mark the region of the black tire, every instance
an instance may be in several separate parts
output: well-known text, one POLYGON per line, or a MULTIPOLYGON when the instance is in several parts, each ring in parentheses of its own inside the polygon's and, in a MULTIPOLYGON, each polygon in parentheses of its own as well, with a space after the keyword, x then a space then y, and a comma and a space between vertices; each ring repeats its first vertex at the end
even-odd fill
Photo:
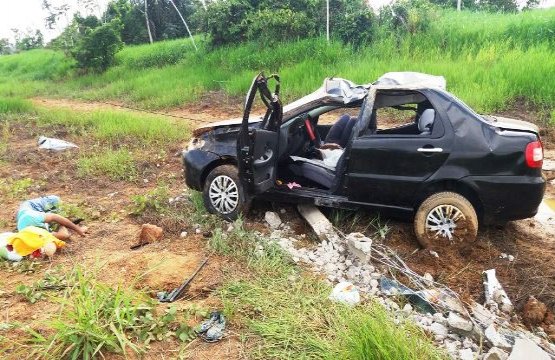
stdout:
POLYGON ((466 198, 459 194, 451 192, 440 192, 430 196, 421 204, 416 213, 414 221, 414 226, 416 237, 423 248, 436 249, 451 245, 461 245, 465 246, 475 241, 477 236, 478 224, 478 220, 476 212, 473 206, 466 198))
POLYGON ((206 209, 211 213, 216 214, 227 220, 232 221, 237 219, 240 214, 246 214, 250 206, 250 200, 247 196, 239 179, 237 166, 229 165, 222 165, 213 169, 208 175, 204 184, 203 191, 203 198, 206 209), (228 192, 220 190, 230 188, 228 192))

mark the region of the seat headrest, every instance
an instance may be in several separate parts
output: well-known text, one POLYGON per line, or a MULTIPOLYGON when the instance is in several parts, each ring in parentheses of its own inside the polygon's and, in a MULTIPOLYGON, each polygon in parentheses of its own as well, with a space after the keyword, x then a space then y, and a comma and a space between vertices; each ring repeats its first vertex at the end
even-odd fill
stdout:
POLYGON ((424 110, 420 117, 418 121, 418 128, 421 133, 430 133, 434 122, 435 116, 435 110, 433 109, 427 109, 425 110, 424 110))

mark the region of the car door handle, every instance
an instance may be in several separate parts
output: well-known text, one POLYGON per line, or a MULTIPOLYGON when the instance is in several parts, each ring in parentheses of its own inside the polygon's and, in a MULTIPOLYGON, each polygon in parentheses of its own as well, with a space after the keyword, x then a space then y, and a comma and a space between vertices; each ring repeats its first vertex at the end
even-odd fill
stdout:
POLYGON ((429 153, 438 153, 443 152, 443 150, 442 148, 430 147, 422 147, 417 149, 418 152, 429 153))

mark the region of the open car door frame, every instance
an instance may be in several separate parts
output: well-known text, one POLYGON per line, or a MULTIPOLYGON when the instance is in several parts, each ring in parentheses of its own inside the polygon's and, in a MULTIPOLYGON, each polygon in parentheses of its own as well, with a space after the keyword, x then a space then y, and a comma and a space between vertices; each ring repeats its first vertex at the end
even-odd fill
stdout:
POLYGON ((237 153, 239 176, 244 188, 250 196, 260 194, 274 187, 276 180, 277 165, 279 153, 280 128, 283 116, 283 107, 279 98, 280 82, 279 76, 275 74, 266 78, 262 72, 255 77, 247 94, 241 126, 237 143, 237 153), (249 128, 249 118, 257 92, 266 107, 266 112, 261 123, 255 127, 249 128), (268 82, 271 78, 276 81, 276 86, 273 94, 269 91, 268 82))

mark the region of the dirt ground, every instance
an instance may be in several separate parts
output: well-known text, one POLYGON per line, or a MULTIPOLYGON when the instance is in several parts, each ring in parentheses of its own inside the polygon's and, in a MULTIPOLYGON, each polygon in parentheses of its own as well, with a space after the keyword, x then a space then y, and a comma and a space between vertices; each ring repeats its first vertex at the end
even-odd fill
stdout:
MULTIPOLYGON (((52 194, 61 195, 62 201, 86 210, 89 233, 84 239, 74 235, 65 248, 50 261, 40 260, 34 273, 27 274, 5 268, 0 268, 0 301, 3 309, 0 322, 20 322, 40 331, 45 331, 43 321, 54 317, 60 306, 45 300, 32 304, 14 292, 19 284, 30 285, 43 278, 45 271, 61 265, 64 269, 70 269, 78 263, 89 269, 96 269, 99 280, 115 286, 119 284, 130 285, 145 290, 155 298, 157 291, 169 291, 178 286, 190 276, 204 258, 209 257, 209 261, 189 287, 186 296, 188 300, 175 303, 178 310, 193 307, 209 311, 221 308, 222 304, 214 290, 221 286, 224 279, 224 272, 234 268, 234 264, 227 264, 227 260, 209 253, 205 239, 202 234, 196 234, 191 223, 183 228, 189 234, 185 239, 176 234, 166 234, 161 241, 135 250, 130 250, 130 246, 137 243, 141 222, 128 214, 132 196, 142 194, 155 188, 160 181, 170 185, 172 194, 180 194, 184 187, 180 176, 182 172, 179 158, 174 157, 175 151, 167 151, 167 157, 141 173, 141 178, 134 182, 113 181, 103 177, 82 178, 77 176, 75 160, 81 151, 89 150, 95 145, 83 139, 72 138, 58 129, 50 129, 46 135, 62 137, 80 144, 80 150, 58 153, 38 150, 36 142, 39 134, 37 130, 26 125, 12 123, 7 155, 0 165, 0 178, 14 180, 29 178, 33 180, 33 185, 26 193, 16 197, 2 196, 0 232, 13 231, 15 227, 15 213, 21 200, 52 194)), ((224 358, 243 358, 244 346, 232 322, 228 327, 230 336, 216 344, 208 344, 196 339, 183 351, 187 358, 201 359, 224 358)), ((175 358, 182 347, 177 341, 154 343, 143 359, 175 358)), ((92 110, 98 107, 82 104, 76 108, 82 110, 92 110)), ((199 317, 192 317, 190 326, 200 323, 203 319, 199 317)), ((158 309, 162 311, 169 305, 159 304, 158 309)))
MULTIPOLYGON (((76 166, 73 158, 81 151, 94 144, 79 144, 82 149, 71 153, 53 153, 38 151, 36 146, 37 130, 15 123, 8 145, 7 161, 0 163, 0 177, 4 179, 32 178, 35 184, 25 197, 30 198, 47 194, 59 194, 64 201, 88 209, 90 233, 86 238, 75 238, 50 262, 43 262, 39 271, 29 275, 1 270, 5 275, 0 280, 0 300, 3 306, 2 322, 20 321, 40 330, 42 321, 53 316, 59 308, 55 304, 40 302, 31 305, 20 296, 13 296, 16 286, 21 283, 29 285, 43 277, 45 270, 60 264, 68 268, 77 263, 99 268, 99 278, 109 283, 128 283, 142 275, 142 280, 133 283, 154 295, 159 290, 170 290, 180 284, 208 254, 205 237, 194 232, 192 225, 183 229, 190 235, 181 239, 178 234, 168 234, 159 242, 132 251, 128 248, 136 242, 141 223, 128 214, 132 196, 152 190, 160 180, 169 184, 173 193, 180 193, 183 188, 180 159, 175 156, 177 149, 171 149, 157 166, 150 167, 144 178, 137 182, 112 181, 102 177, 82 179, 76 176, 76 166)), ((512 222, 503 227, 488 227, 480 229, 478 241, 466 252, 444 250, 437 259, 424 250, 420 250, 410 224, 385 218, 390 229, 384 241, 401 255, 410 267, 421 273, 430 272, 435 279, 448 285, 465 297, 483 301, 482 271, 495 267, 502 284, 520 309, 530 294, 545 302, 553 310, 555 306, 555 238, 533 219, 512 222), (513 262, 499 258, 502 252, 516 257, 513 262)), ((225 279, 225 269, 242 269, 225 259, 211 256, 208 264, 194 281, 188 293, 189 301, 177 302, 178 306, 198 306, 208 309, 217 309, 222 305, 214 291, 225 279)), ((229 338, 216 344, 206 344, 196 339, 185 349, 188 359, 245 358, 246 346, 239 331, 231 321, 229 338)), ((242 115, 240 107, 229 105, 221 107, 209 103, 183 109, 170 110, 170 114, 196 119, 200 122, 208 122, 242 115)), ((102 108, 118 110, 119 106, 70 100, 34 99, 35 103, 47 107, 90 111, 102 108)), ((11 231, 15 227, 14 214, 21 199, 6 197, 0 208, 0 231, 11 231)), ((181 346, 176 342, 154 343, 146 355, 146 359, 175 358, 181 346)), ((555 144, 548 135, 546 157, 555 161, 555 144)), ((301 234, 307 232, 307 228, 298 220, 292 220, 294 229, 301 234)), ((49 135, 61 136, 70 141, 80 141, 54 129, 49 135)), ((545 196, 555 198, 555 187, 552 180, 545 196)), ((262 220, 260 214, 251 214, 248 221, 253 222, 262 220)), ((555 173, 545 173, 549 179, 555 178, 555 173)), ((296 212, 292 207, 287 213, 296 212)), ((202 319, 193 318, 197 323, 202 319)))

